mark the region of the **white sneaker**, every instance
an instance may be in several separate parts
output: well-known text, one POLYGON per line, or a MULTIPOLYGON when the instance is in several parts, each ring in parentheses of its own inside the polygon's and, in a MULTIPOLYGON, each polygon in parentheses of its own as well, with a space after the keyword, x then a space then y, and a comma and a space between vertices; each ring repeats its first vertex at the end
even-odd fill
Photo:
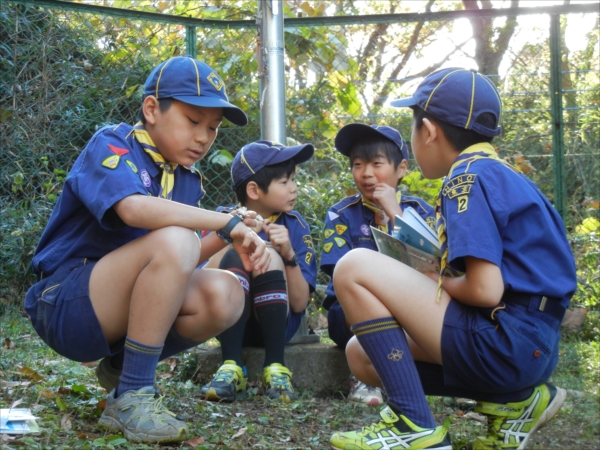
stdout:
POLYGON ((350 391, 347 399, 351 401, 361 402, 370 406, 375 406, 383 403, 383 397, 380 389, 376 387, 366 385, 365 383, 358 381, 355 377, 351 376, 350 381, 350 391))

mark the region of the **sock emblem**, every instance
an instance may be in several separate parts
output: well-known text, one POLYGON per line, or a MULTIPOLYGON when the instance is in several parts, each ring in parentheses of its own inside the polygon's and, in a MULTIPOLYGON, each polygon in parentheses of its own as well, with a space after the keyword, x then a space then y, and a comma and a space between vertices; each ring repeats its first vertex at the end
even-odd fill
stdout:
POLYGON ((393 348, 395 349, 392 349, 390 354, 388 355, 388 359, 397 362, 401 360, 403 356, 403 352, 404 351, 393 348))

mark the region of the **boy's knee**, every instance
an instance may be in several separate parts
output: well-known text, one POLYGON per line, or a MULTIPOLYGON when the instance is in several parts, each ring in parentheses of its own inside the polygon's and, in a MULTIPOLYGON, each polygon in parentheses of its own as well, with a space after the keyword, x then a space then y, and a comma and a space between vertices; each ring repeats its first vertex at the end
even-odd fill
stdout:
POLYGON ((173 263, 182 265, 186 267, 189 265, 192 271, 197 265, 200 255, 200 243, 196 233, 192 230, 182 227, 174 226, 170 226, 151 231, 153 249, 159 255, 161 259, 173 263))
POLYGON ((365 261, 368 261, 370 250, 362 249, 354 249, 343 256, 336 264, 334 269, 333 278, 334 286, 336 283, 343 283, 355 279, 354 273, 357 268, 365 268, 365 261))

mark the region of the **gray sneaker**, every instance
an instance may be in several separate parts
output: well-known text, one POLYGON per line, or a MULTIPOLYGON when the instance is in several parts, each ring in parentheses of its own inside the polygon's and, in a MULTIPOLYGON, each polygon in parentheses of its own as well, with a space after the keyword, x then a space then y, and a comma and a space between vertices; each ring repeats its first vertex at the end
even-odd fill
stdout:
POLYGON ((121 375, 122 371, 117 369, 113 368, 110 363, 110 357, 104 357, 100 362, 96 368, 95 372, 100 385, 109 393, 119 385, 121 375))
POLYGON ((131 390, 124 393, 119 397, 115 399, 115 390, 111 391, 107 399, 106 407, 99 420, 99 425, 115 431, 119 429, 129 441, 149 443, 170 443, 184 441, 188 436, 188 428, 185 423, 176 419, 175 415, 162 406, 163 396, 155 395, 155 387, 149 386, 136 391, 131 390))

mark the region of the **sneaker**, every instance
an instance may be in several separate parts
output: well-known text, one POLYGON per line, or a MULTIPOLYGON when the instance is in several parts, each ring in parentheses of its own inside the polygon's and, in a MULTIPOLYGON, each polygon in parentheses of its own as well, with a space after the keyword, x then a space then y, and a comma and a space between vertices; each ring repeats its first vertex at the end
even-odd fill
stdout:
POLYGON ((383 403, 383 398, 381 390, 377 387, 369 386, 362 382, 357 380, 354 376, 350 376, 350 391, 348 396, 348 400, 357 402, 361 402, 369 406, 375 406, 383 403))
POLYGON ((110 357, 104 357, 100 362, 96 368, 95 372, 100 385, 109 393, 119 385, 121 375, 122 371, 117 369, 113 368, 110 363, 110 357))
POLYGON ((238 366, 234 360, 226 360, 213 377, 212 381, 207 384, 201 389, 201 393, 206 400, 215 401, 226 401, 231 402, 235 401, 237 397, 241 395, 245 392, 247 385, 247 376, 245 368, 238 366))
POLYGON ((534 389, 533 394, 527 399, 521 402, 498 404, 487 402, 478 402, 475 408, 476 412, 486 415, 488 420, 488 435, 484 437, 478 437, 473 441, 472 450, 525 449, 532 434, 548 423, 561 407, 566 397, 566 390, 547 384, 542 384, 534 389))
POLYGON ((440 426, 433 428, 420 428, 403 415, 397 416, 390 407, 386 406, 380 413, 381 421, 357 431, 349 432, 340 432, 333 434, 330 440, 331 446, 336 449, 353 450, 363 449, 367 450, 374 449, 426 449, 453 450, 447 428, 440 426))
POLYGON ((112 390, 107 398, 106 407, 99 420, 100 425, 113 431, 121 431, 128 440, 133 442, 154 443, 171 443, 183 441, 188 438, 188 428, 186 423, 176 419, 175 415, 162 406, 163 397, 155 394, 154 386, 148 386, 136 391, 127 391, 117 398, 114 397, 116 391, 112 390))
POLYGON ((263 375, 263 385, 266 392, 266 396, 270 399, 277 400, 287 403, 297 400, 298 396, 295 393, 291 382, 292 372, 284 366, 278 363, 274 363, 264 368, 263 375))

